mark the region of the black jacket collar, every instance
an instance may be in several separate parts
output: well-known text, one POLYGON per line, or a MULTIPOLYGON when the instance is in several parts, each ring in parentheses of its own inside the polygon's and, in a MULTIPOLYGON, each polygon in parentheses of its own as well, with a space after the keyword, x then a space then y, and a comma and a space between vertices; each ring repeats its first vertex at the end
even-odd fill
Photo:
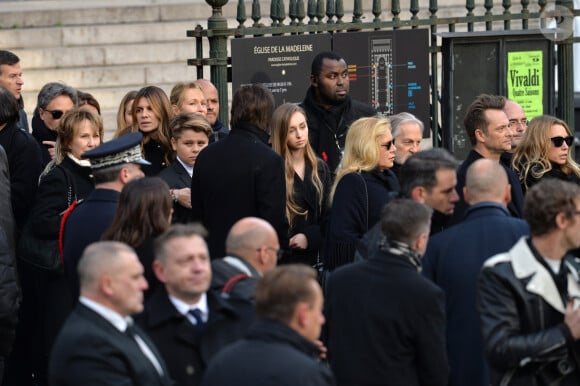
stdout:
POLYGON ((256 126, 248 122, 239 122, 237 126, 231 130, 230 134, 239 135, 239 134, 248 136, 255 140, 263 143, 269 146, 269 141, 270 135, 256 126))
POLYGON ((263 319, 255 322, 246 335, 246 339, 251 340, 257 340, 265 342, 280 343, 286 343, 307 355, 314 357, 318 357, 319 353, 319 349, 311 342, 286 325, 273 320, 263 319))

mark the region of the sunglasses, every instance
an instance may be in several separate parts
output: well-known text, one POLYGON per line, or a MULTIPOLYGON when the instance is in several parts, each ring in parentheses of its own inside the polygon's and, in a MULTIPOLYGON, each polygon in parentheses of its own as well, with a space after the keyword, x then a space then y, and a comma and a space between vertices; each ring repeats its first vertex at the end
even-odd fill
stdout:
POLYGON ((557 136, 555 137, 551 137, 550 139, 556 148, 557 147, 561 147, 563 144, 565 142, 567 146, 571 146, 572 145, 574 141, 574 137, 572 136, 563 137, 561 136, 557 136))
POLYGON ((64 113, 62 110, 43 110, 51 114, 52 118, 56 120, 56 119, 60 119, 64 113))
POLYGON ((390 150, 392 146, 394 143, 394 139, 392 139, 392 140, 384 144, 379 145, 382 146, 386 148, 386 150, 390 150))

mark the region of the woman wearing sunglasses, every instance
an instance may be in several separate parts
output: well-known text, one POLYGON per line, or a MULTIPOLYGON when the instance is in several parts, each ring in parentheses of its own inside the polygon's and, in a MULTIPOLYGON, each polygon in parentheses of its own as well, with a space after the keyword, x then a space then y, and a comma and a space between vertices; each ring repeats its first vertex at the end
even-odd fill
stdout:
POLYGON ((352 262, 357 244, 364 234, 380 219, 383 206, 387 201, 399 191, 399 183, 394 173, 390 170, 393 166, 396 150, 391 132, 391 126, 388 120, 374 117, 359 119, 351 124, 346 139, 344 157, 338 168, 334 185, 331 191, 330 200, 332 207, 328 229, 325 256, 325 266, 330 270, 344 264, 352 262))
POLYGON ((572 159, 571 150, 574 143, 574 136, 565 122, 553 116, 545 115, 531 119, 523 139, 516 149, 512 162, 513 168, 519 176, 522 187, 524 193, 543 178, 555 178, 580 184, 580 166, 572 159))

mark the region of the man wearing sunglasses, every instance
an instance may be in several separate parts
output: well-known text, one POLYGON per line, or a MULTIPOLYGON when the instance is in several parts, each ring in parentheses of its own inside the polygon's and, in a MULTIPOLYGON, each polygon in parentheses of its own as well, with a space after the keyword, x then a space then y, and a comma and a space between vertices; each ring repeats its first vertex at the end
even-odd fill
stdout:
POLYGON ((267 272, 275 268, 282 252, 275 229, 265 220, 255 217, 246 217, 235 223, 230 230, 226 239, 226 257, 212 261, 212 289, 221 292, 223 296, 245 299, 245 300, 255 303, 255 293, 257 284, 260 277, 267 272))
POLYGON ((43 162, 45 165, 56 156, 54 148, 56 142, 57 134, 56 130, 64 113, 74 108, 78 105, 78 100, 77 91, 73 88, 62 83, 52 82, 44 85, 40 91, 37 98, 37 105, 32 122, 32 133, 41 146, 43 154, 43 162))

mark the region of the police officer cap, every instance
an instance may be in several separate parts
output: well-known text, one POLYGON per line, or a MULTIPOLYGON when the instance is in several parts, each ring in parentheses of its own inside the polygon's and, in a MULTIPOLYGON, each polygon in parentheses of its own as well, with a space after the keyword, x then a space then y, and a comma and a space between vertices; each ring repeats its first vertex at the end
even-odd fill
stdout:
POLYGON ((111 167, 127 163, 134 163, 144 165, 149 165, 151 163, 142 158, 141 148, 142 134, 139 132, 124 135, 120 137, 107 142, 91 150, 84 153, 81 157, 90 160, 92 170, 97 170, 111 167))

